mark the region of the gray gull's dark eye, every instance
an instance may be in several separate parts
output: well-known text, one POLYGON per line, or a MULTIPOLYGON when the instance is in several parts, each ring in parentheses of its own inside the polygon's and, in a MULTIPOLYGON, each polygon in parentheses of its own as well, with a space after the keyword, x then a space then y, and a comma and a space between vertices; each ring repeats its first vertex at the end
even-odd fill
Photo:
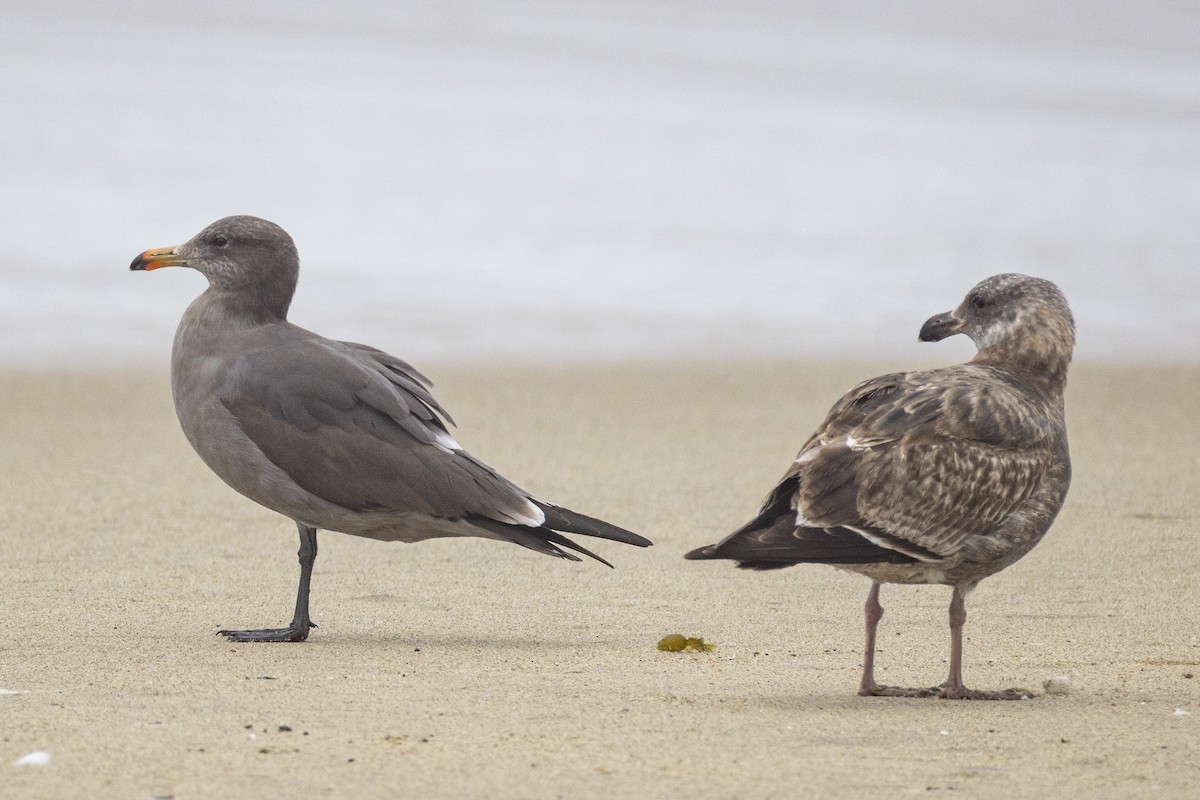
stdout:
POLYGON ((223 235, 217 235, 211 242, 217 247, 222 248, 226 247, 228 243, 228 239, 223 235))
POLYGON ((981 295, 976 295, 971 298, 971 305, 976 309, 984 309, 988 304, 987 299, 981 295))

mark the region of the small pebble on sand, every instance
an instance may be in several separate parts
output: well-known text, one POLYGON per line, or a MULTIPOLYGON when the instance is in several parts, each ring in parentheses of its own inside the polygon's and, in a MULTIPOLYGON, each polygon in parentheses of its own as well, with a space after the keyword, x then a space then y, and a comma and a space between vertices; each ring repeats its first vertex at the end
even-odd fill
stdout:
POLYGON ((1043 682, 1043 688, 1047 694, 1060 695, 1064 695, 1068 693, 1070 689, 1070 682, 1068 676, 1062 675, 1050 677, 1043 682))

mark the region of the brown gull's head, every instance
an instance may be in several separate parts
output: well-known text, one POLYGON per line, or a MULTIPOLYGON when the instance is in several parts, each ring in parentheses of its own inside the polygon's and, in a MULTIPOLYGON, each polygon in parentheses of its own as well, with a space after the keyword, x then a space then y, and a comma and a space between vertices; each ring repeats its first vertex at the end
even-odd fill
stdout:
POLYGON ((972 339, 979 351, 974 361, 1028 371, 1047 378, 1065 380, 1065 373, 1071 359, 1075 342, 1074 320, 1064 295, 1053 282, 1012 272, 989 277, 970 290, 960 305, 954 310, 933 316, 924 323, 919 335, 920 341, 938 341, 961 332, 972 339))

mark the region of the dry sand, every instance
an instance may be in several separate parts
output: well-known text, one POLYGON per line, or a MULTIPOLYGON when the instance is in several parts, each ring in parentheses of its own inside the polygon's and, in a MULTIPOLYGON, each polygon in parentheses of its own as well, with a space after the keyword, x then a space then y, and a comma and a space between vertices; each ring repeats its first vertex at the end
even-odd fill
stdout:
MULTIPOLYGON (((1031 556, 983 584, 970 603, 965 656, 968 685, 1038 689, 1049 675, 1069 675, 1071 693, 1006 704, 856 697, 867 580, 820 565, 753 575, 720 563, 686 563, 680 555, 745 521, 837 395, 878 367, 765 364, 698 368, 437 369, 439 398, 460 421, 459 441, 531 491, 644 532, 658 543, 649 551, 598 542, 617 568, 569 563, 482 539, 392 545, 324 533, 314 579, 313 616, 322 626, 302 645, 234 645, 212 634, 220 627, 280 624, 290 617, 297 575, 294 526, 226 489, 193 455, 175 424, 164 375, 1 375, 0 689, 19 693, 0 695, 0 797, 9 798, 450 797, 1195 797, 1200 780, 1199 429, 1200 369, 1076 367, 1068 397, 1076 481, 1058 523, 1031 556), (654 643, 672 631, 716 641, 715 654, 661 654, 654 643), (36 749, 51 753, 47 766, 13 766, 36 749)), ((945 587, 885 587, 879 670, 886 683, 929 685, 944 679, 948 648, 945 587)))

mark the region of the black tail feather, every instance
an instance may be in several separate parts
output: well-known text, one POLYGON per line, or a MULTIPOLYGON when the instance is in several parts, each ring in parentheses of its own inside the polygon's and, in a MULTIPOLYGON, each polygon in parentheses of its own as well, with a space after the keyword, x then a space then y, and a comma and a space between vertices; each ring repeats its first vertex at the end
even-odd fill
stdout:
POLYGON ((538 534, 544 537, 549 541, 561 547, 565 547, 588 556, 612 568, 614 567, 610 562, 584 547, 564 536, 554 531, 545 529, 539 529, 538 534))
POLYGON ((653 545, 651 541, 639 535, 602 520, 561 507, 535 500, 534 503, 542 510, 546 517, 544 527, 559 531, 602 538, 642 547, 653 545))
POLYGON ((544 528, 534 528, 522 525, 502 522, 481 516, 473 516, 465 519, 470 524, 498 535, 503 539, 543 554, 580 562, 580 558, 559 548, 547 535, 555 533, 544 528))
POLYGON ((602 538, 642 547, 652 545, 650 540, 601 520, 559 507, 534 501, 546 515, 546 524, 537 528, 524 525, 508 523, 481 516, 473 516, 466 518, 471 524, 496 534, 512 542, 544 554, 575 561, 582 560, 570 551, 585 555, 611 568, 612 564, 590 550, 568 538, 558 531, 602 538))

